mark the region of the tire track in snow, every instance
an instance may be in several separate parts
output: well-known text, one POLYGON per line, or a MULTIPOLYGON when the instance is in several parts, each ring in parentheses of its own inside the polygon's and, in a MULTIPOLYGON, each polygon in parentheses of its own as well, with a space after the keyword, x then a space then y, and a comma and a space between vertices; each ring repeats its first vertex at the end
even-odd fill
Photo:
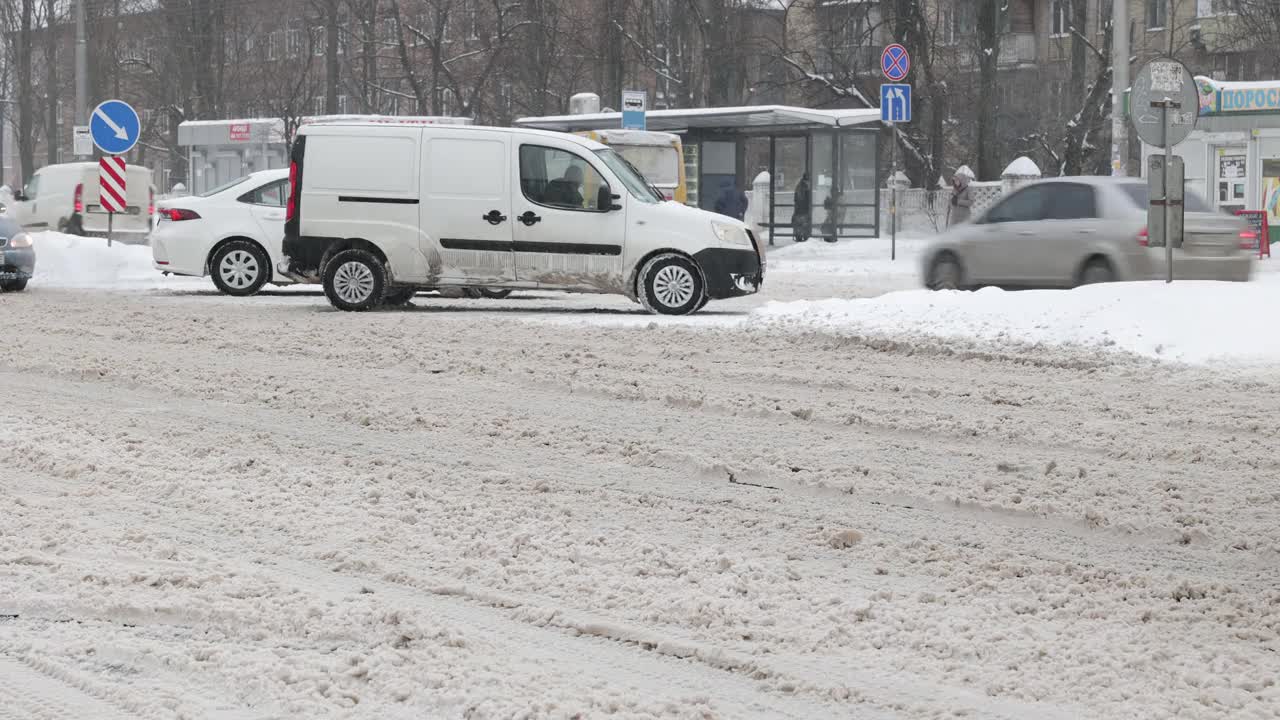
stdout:
POLYGON ((0 649, 0 720, 70 720, 74 719, 121 720, 158 717, 157 709, 132 699, 121 700, 118 693, 103 689, 105 685, 91 678, 88 673, 74 672, 61 665, 27 652, 21 653, 0 649), (5 654, 13 652, 16 657, 5 654))

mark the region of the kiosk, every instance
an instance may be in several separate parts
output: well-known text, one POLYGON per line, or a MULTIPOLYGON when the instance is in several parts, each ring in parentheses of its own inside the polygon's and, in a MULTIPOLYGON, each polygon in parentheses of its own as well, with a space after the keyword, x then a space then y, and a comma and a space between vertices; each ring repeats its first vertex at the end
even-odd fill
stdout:
MULTIPOLYGON (((1280 223, 1280 81, 1256 82, 1219 82, 1206 77, 1196 77, 1200 99, 1199 116, 1196 129, 1176 150, 1185 162, 1187 187, 1202 195, 1214 206, 1224 212, 1265 211, 1271 238, 1276 239, 1276 228, 1280 223)), ((1161 151, 1145 144, 1142 148, 1144 175, 1147 157, 1161 151)))

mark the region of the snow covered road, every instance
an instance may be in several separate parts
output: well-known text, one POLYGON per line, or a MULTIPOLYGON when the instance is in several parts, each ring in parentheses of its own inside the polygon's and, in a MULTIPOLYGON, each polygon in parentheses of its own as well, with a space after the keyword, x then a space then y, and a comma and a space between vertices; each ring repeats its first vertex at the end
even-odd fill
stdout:
MULTIPOLYGON (((10 342, 0 349, 0 437, 9 451, 0 472, 0 717, 255 718, 561 717, 1024 718, 1262 718, 1280 713, 1280 594, 1274 576, 1280 548, 1279 371, 1185 368, 1072 347, 995 350, 733 324, 630 318, 625 302, 537 295, 488 305, 423 299, 416 308, 354 316, 331 311, 322 298, 294 293, 242 301, 185 292, 34 291, 2 297, 10 342), (593 307, 628 326, 591 324, 593 307)), ((723 306, 726 320, 760 302, 753 299, 723 306)))

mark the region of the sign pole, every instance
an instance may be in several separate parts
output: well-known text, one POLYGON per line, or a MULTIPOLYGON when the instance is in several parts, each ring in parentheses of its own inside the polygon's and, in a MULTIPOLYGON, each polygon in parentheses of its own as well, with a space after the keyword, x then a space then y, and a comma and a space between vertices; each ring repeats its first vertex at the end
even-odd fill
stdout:
POLYGON ((911 122, 911 86, 907 84, 899 84, 909 73, 911 62, 909 53, 902 44, 894 43, 883 48, 881 59, 881 67, 883 75, 894 84, 881 84, 881 120, 890 130, 891 149, 890 160, 890 196, 891 260, 896 260, 897 208, 896 122, 911 122), (895 101, 898 108, 895 112, 895 101))
POLYGON ((108 212, 108 219, 107 242, 108 247, 112 247, 113 222, 114 212, 108 212))
POLYGON ((896 124, 890 121, 889 126, 891 138, 891 170, 890 174, 891 200, 890 212, 891 216, 891 260, 896 260, 897 203, 896 162, 896 124))
POLYGON ((1167 99, 1163 102, 1162 113, 1163 130, 1165 141, 1164 153, 1165 161, 1163 170, 1164 178, 1164 204, 1163 208, 1164 222, 1165 248, 1167 275, 1166 284, 1173 283, 1173 255, 1172 236, 1170 224, 1169 201, 1169 168, 1172 161, 1172 146, 1169 142, 1169 109, 1172 102, 1167 99))

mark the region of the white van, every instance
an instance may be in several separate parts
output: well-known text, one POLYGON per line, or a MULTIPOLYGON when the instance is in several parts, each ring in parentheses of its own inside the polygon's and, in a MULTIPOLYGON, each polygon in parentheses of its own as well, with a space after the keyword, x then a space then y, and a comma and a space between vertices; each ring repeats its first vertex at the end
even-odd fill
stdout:
MULTIPOLYGON (((11 215, 29 231, 54 230, 75 235, 106 236, 108 229, 108 214, 100 205, 99 165, 96 161, 48 165, 37 170, 21 193, 16 195, 11 215)), ((141 166, 126 165, 126 211, 115 215, 111 223, 112 237, 125 243, 146 244, 154 213, 154 190, 149 169, 141 166)))
POLYGON ((757 292, 763 278, 764 258, 753 235, 742 222, 661 199, 635 169, 608 147, 576 135, 508 128, 350 124, 307 125, 300 130, 292 151, 281 273, 300 282, 321 282, 332 305, 342 310, 366 310, 382 304, 404 304, 418 288, 546 289, 626 295, 657 314, 688 314, 710 301, 757 292))

